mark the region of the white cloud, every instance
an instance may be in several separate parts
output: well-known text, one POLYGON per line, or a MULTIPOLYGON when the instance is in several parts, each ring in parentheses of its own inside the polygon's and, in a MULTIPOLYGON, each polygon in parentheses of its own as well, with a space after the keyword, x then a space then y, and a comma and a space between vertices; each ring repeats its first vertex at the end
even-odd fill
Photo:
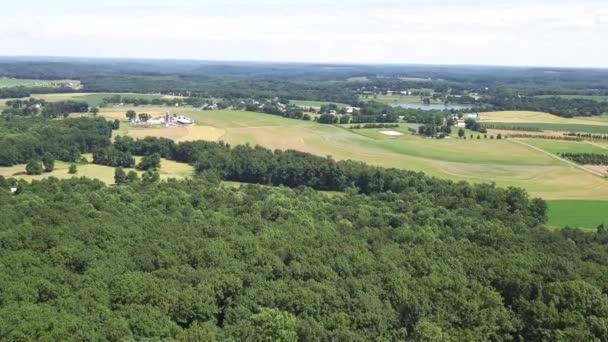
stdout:
POLYGON ((359 0, 348 6, 338 6, 332 1, 318 1, 308 5, 293 1, 273 2, 258 2, 257 7, 243 0, 239 5, 224 5, 220 2, 212 1, 203 4, 180 0, 170 9, 159 2, 120 4, 102 8, 97 3, 95 12, 87 5, 74 6, 62 12, 56 11, 29 17, 8 17, 0 21, 0 33, 3 37, 0 54, 78 55, 83 56, 172 58, 349 62, 473 64, 546 65, 608 66, 604 57, 608 51, 603 41, 608 37, 608 20, 598 3, 593 1, 528 3, 521 1, 503 1, 499 3, 479 5, 468 2, 435 1, 406 5, 396 1, 375 2, 359 0))

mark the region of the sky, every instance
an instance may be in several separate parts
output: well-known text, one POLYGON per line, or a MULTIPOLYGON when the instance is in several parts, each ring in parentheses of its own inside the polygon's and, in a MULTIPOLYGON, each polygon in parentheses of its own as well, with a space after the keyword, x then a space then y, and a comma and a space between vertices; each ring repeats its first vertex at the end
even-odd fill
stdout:
POLYGON ((347 63, 433 64, 454 64, 585 67, 608 67, 608 0, 476 0, 350 0, 342 1, 320 0, 170 0, 102 0, 98 1, 68 0, 22 0, 3 3, 0 16, 0 56, 52 56, 261 61, 347 63))

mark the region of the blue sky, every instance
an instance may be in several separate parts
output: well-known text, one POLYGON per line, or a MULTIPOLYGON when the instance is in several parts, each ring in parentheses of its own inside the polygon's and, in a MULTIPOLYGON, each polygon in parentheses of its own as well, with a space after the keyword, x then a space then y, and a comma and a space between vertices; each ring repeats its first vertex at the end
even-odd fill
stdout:
POLYGON ((484 2, 465 0, 358 0, 342 1, 320 0, 199 1, 189 0, 108 0, 91 2, 68 0, 23 0, 4 4, 0 16, 0 55, 33 55, 101 57, 168 58, 218 60, 290 61, 305 62, 465 64, 575 66, 586 67, 608 67, 608 4, 605 0, 551 1, 497 0, 484 2))

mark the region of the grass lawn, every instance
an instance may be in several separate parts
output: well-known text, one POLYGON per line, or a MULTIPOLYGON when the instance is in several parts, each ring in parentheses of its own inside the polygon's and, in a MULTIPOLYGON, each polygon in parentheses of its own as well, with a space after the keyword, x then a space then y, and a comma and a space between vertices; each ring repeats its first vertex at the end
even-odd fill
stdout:
MULTIPOLYGON (((68 174, 70 163, 60 161, 56 161, 55 168, 52 172, 39 175, 29 175, 25 174, 25 165, 17 165, 9 167, 0 167, 0 175, 6 177, 13 177, 19 179, 24 179, 28 181, 35 180, 39 180, 50 177, 55 177, 60 179, 64 179, 76 177, 86 177, 100 180, 107 184, 114 184, 114 167, 92 164, 87 164, 77 165, 78 171, 76 174, 68 174)), ((194 169, 191 165, 172 161, 161 158, 161 167, 159 171, 162 179, 176 178, 181 179, 188 177, 194 174, 194 169)), ((92 160, 91 155, 85 155, 88 160, 92 160)), ((141 157, 135 157, 138 163, 141 157)), ((126 172, 135 169, 125 169, 126 172)), ((141 175, 143 172, 135 170, 141 175)))
POLYGON ((548 201, 548 212, 549 220, 548 225, 552 227, 559 228, 567 226, 593 230, 599 225, 603 223, 608 226, 608 201, 582 201, 559 200, 555 201, 548 201))

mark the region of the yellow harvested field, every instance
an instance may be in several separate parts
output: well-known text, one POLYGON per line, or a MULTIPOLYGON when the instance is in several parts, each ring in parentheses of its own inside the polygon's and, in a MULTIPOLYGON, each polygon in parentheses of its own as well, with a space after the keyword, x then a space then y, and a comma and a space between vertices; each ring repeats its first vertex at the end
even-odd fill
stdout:
POLYGON ((155 106, 140 106, 136 107, 115 107, 101 108, 99 114, 107 118, 112 119, 117 119, 121 121, 127 121, 126 112, 129 110, 133 110, 139 113, 146 113, 152 116, 152 118, 164 116, 163 115, 171 109, 155 106))
MULTIPOLYGON (((58 160, 55 164, 55 168, 52 172, 39 175, 27 175, 25 172, 25 164, 8 167, 0 167, 0 176, 9 177, 13 177, 19 179, 24 179, 28 181, 44 179, 50 177, 54 177, 60 179, 65 179, 77 177, 85 177, 97 179, 107 184, 114 184, 114 167, 92 164, 77 165, 78 171, 76 174, 69 174, 68 171, 70 164, 58 160)), ((172 178, 182 179, 190 176, 194 174, 194 169, 191 165, 163 159, 161 159, 161 167, 159 171, 162 180, 172 178)), ((135 170, 140 176, 143 172, 135 170)), ((135 169, 125 169, 126 172, 135 169)), ((140 158, 136 157, 138 163, 140 158)))
POLYGON ((577 117, 573 118, 565 118, 554 115, 548 113, 527 111, 499 111, 495 112, 484 112, 480 113, 480 122, 495 122, 518 123, 550 123, 573 124, 597 125, 608 126, 608 121, 604 120, 601 118, 581 118, 577 117))
POLYGON ((172 139, 178 142, 200 140, 213 141, 217 141, 226 134, 225 130, 213 127, 192 125, 192 126, 159 127, 142 128, 129 128, 127 131, 127 135, 136 138, 144 138, 148 136, 164 137, 165 138, 172 139))
POLYGON ((607 178, 608 176, 608 166, 606 165, 584 165, 584 167, 594 171, 597 172, 604 174, 607 178))

